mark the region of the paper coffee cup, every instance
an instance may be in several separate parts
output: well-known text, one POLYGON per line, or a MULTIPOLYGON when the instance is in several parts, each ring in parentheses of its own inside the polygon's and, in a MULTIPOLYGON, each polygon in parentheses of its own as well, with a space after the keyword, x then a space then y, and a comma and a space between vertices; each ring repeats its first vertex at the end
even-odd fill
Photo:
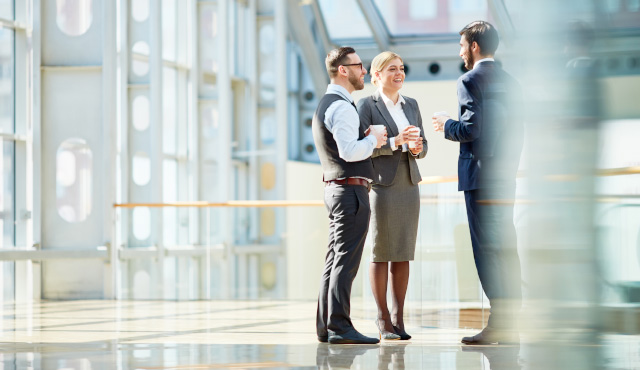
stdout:
POLYGON ((414 148, 416 147, 419 140, 423 140, 422 139, 420 136, 420 128, 416 127, 412 127, 409 132, 414 133, 415 136, 417 134, 418 136, 416 140, 409 141, 408 144, 409 148, 414 148))
POLYGON ((445 111, 441 111, 433 113, 433 116, 451 116, 445 111))
POLYGON ((384 133, 385 131, 385 125, 371 125, 370 127, 372 131, 373 132, 380 133, 384 133))

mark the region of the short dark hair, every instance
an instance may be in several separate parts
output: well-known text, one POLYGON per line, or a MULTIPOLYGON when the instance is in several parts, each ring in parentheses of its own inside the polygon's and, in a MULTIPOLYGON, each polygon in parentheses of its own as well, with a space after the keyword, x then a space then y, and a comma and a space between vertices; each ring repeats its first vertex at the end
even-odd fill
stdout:
POLYGON ((338 73, 338 67, 348 61, 348 55, 356 52, 354 48, 346 46, 331 50, 327 55, 325 62, 326 68, 328 73, 331 78, 335 77, 338 73))
POLYGON ((475 21, 470 23, 459 32, 460 35, 465 37, 470 46, 475 41, 480 48, 481 55, 494 55, 494 54, 498 47, 499 41, 499 36, 495 27, 488 22, 479 20, 481 21, 475 21))

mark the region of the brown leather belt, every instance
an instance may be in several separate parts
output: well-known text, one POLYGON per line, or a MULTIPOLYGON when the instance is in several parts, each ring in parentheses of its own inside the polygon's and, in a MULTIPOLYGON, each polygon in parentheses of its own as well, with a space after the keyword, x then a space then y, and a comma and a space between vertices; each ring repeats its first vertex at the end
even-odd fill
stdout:
POLYGON ((364 179, 360 178, 348 177, 350 178, 343 179, 326 181, 326 183, 333 183, 343 185, 361 185, 367 187, 370 185, 368 181, 364 179))

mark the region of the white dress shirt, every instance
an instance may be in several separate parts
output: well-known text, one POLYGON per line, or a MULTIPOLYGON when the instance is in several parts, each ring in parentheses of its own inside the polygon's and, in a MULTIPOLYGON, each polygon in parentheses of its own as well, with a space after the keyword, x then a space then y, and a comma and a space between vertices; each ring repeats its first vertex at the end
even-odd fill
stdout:
POLYGON ((348 162, 352 162, 361 161, 370 157, 377 144, 377 140, 372 134, 358 141, 359 134, 360 119, 356 109, 351 104, 353 100, 350 93, 342 86, 335 84, 329 84, 327 89, 326 94, 337 94, 348 100, 346 101, 341 99, 334 102, 326 109, 324 123, 326 128, 331 132, 335 141, 336 141, 340 158, 348 162))
MULTIPOLYGON (((399 97, 397 103, 395 103, 383 93, 382 89, 379 90, 380 95, 386 107, 394 121, 400 134, 407 127, 411 125, 406 116, 403 109, 403 105, 405 102, 404 98, 399 93, 399 97)), ((399 148, 395 144, 395 138, 389 138, 390 144, 391 149, 394 151, 399 148)), ((407 142, 402 145, 402 151, 405 152, 409 150, 407 142)))
POLYGON ((481 62, 490 61, 494 61, 494 58, 485 58, 481 59, 475 62, 473 68, 474 70, 477 66, 477 65, 481 63, 481 62))

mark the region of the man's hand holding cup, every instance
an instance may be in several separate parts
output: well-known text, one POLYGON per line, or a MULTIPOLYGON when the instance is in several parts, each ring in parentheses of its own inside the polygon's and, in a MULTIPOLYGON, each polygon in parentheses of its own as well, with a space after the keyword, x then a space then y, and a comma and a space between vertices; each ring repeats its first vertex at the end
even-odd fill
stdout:
POLYGON ((383 125, 371 125, 367 130, 365 133, 366 136, 372 135, 376 138, 377 142, 376 148, 381 148, 387 141, 387 134, 386 127, 383 125))
POLYGON ((445 111, 441 111, 439 112, 435 112, 432 117, 432 122, 434 129, 434 131, 439 132, 444 132, 444 126, 446 122, 450 118, 449 114, 445 111))

